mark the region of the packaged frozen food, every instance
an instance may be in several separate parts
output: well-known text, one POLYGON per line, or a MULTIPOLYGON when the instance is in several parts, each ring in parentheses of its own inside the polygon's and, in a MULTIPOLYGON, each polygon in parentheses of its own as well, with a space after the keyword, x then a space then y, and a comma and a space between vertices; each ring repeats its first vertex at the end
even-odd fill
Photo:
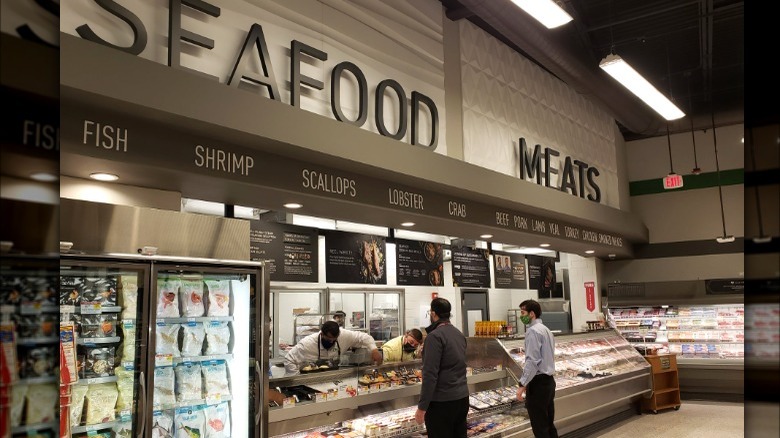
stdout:
POLYGON ((55 327, 58 321, 58 315, 42 313, 35 315, 24 315, 16 314, 12 315, 16 325, 17 334, 20 339, 30 338, 49 337, 56 336, 55 327))
POLYGON ((207 406, 205 410, 206 423, 205 428, 205 438, 229 438, 231 435, 230 412, 230 408, 228 402, 222 402, 222 403, 207 406))
POLYGON ((60 282, 59 305, 71 305, 78 306, 81 302, 81 287, 80 289, 81 282, 75 277, 61 277, 60 282))
POLYGON ((102 314, 73 315, 73 319, 77 322, 79 329, 79 337, 84 339, 114 337, 116 334, 117 314, 111 313, 100 313, 102 314))
POLYGON ((35 346, 21 345, 18 348, 18 358, 19 374, 20 378, 31 378, 48 376, 53 375, 58 358, 57 353, 57 344, 53 345, 33 345, 35 346))
POLYGON ((202 393, 201 365, 198 363, 183 363, 175 367, 176 387, 176 398, 178 402, 187 401, 203 400, 202 393))
POLYGON ((180 292, 180 297, 182 305, 182 312, 183 316, 192 317, 197 317, 202 316, 205 312, 205 308, 203 296, 203 282, 201 278, 186 278, 182 280, 180 292))
POLYGON ((26 395, 27 402, 25 420, 26 424, 32 424, 49 422, 56 420, 56 414, 55 407, 59 398, 57 384, 41 384, 29 385, 26 395))
POLYGON ((117 377, 117 380, 116 384, 118 392, 116 407, 117 410, 131 410, 133 406, 134 384, 134 378, 135 372, 131 369, 127 369, 123 367, 117 367, 114 372, 117 377))
POLYGON ((88 378, 107 377, 113 375, 115 363, 115 347, 83 347, 84 355, 84 364, 82 377, 88 378))
POLYGON ((206 333, 203 323, 199 322, 188 322, 183 324, 182 325, 182 348, 181 352, 182 356, 200 356, 202 353, 204 340, 206 333))
POLYGON ((121 324, 123 339, 120 351, 120 362, 135 362, 136 346, 136 326, 134 322, 130 321, 126 321, 121 324))
POLYGON ((202 369, 205 393, 205 397, 213 397, 218 396, 222 397, 231 395, 230 394, 229 382, 227 374, 227 369, 225 361, 219 360, 202 362, 202 369))
POLYGON ((138 280, 136 275, 124 275, 119 277, 119 293, 120 301, 119 303, 122 308, 122 318, 132 319, 136 318, 137 313, 138 293, 138 280))
POLYGON ((117 306, 117 281, 116 277, 110 276, 102 278, 82 278, 80 286, 81 296, 81 303, 99 303, 102 308, 107 307, 113 307, 117 306))
POLYGON ((177 278, 168 278, 162 277, 158 279, 157 292, 158 301, 157 302, 157 310, 156 314, 158 318, 171 317, 180 317, 179 307, 178 292, 181 286, 181 280, 177 278))
POLYGON ((228 316, 230 313, 230 283, 226 280, 205 280, 205 283, 208 288, 208 307, 207 312, 208 316, 228 316))
POLYGON ((71 403, 70 407, 71 425, 74 426, 83 424, 83 410, 85 398, 88 389, 88 385, 71 385, 71 403))
POLYGON ((85 423, 89 425, 107 422, 115 420, 115 408, 118 396, 117 386, 113 383, 90 384, 86 396, 86 406, 85 423))
POLYGON ((153 405, 156 406, 171 406, 175 404, 175 384, 174 371, 173 367, 156 367, 154 371, 154 382, 153 405))
POLYGON ((175 430, 174 432, 173 410, 168 411, 154 411, 152 419, 152 438, 173 438, 175 430))
POLYGON ((113 438, 111 431, 91 431, 89 432, 73 434, 72 438, 113 438))
POLYGON ((24 410, 28 385, 22 384, 14 384, 11 388, 11 397, 10 422, 12 427, 18 426, 21 424, 21 420, 24 410))
POLYGON ((132 423, 128 421, 129 422, 124 422, 118 423, 112 428, 113 434, 112 438, 133 438, 132 431, 132 423))
POLYGON ((180 357, 181 355, 179 348, 178 341, 180 324, 174 324, 161 322, 157 322, 156 333, 156 354, 170 354, 174 357, 180 357))
POLYGON ((207 355, 218 354, 225 354, 229 353, 230 329, 228 322, 222 321, 211 321, 205 324, 206 340, 206 347, 205 352, 207 355))
POLYGON ((186 408, 180 408, 176 410, 174 421, 175 433, 174 438, 192 438, 203 437, 205 433, 205 417, 202 406, 186 408))

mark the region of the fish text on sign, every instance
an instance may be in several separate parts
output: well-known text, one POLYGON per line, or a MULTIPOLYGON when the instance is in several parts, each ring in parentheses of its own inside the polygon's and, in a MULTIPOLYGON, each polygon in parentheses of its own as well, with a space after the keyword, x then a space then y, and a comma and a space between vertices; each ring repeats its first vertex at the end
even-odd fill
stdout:
POLYGON ((127 152, 128 148, 128 129, 114 126, 109 124, 103 124, 89 120, 84 120, 83 129, 83 145, 95 144, 93 145, 108 150, 114 150, 122 152, 127 152))
POLYGON ((250 171, 254 166, 254 160, 251 156, 239 154, 212 147, 205 147, 201 145, 196 145, 194 150, 195 154, 194 164, 199 167, 220 171, 227 173, 248 176, 250 171))
POLYGON ((26 119, 23 123, 23 144, 28 145, 32 145, 47 150, 59 150, 59 130, 56 126, 49 124, 36 122, 36 121, 26 119))

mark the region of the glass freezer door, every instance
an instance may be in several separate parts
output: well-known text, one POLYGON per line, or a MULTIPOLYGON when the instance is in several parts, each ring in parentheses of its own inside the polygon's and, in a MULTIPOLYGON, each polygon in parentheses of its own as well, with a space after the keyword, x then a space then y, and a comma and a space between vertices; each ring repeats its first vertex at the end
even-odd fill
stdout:
POLYGON ((251 325, 250 318, 251 290, 256 280, 256 270, 176 265, 171 267, 156 263, 153 274, 151 317, 152 321, 150 343, 153 347, 150 357, 151 381, 151 411, 147 435, 155 438, 189 436, 232 437, 250 437, 250 422, 254 420, 250 403, 248 368, 255 363, 250 361, 251 325))
POLYGON ((94 260, 63 259, 60 263, 59 298, 61 320, 75 322, 77 381, 70 386, 71 401, 69 408, 70 431, 74 438, 91 436, 134 437, 143 436, 144 416, 139 414, 144 410, 145 393, 146 353, 146 299, 145 286, 148 280, 148 265, 94 260))

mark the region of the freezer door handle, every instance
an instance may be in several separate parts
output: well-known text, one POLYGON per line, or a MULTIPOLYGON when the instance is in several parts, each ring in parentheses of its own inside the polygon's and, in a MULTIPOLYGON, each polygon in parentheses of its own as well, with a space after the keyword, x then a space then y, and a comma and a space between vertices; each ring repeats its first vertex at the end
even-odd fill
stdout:
POLYGON ((255 426, 259 426, 262 414, 261 410, 262 404, 262 400, 259 399, 260 392, 260 385, 262 385, 262 377, 261 368, 259 363, 256 359, 255 367, 256 377, 256 389, 255 422, 255 426))
POLYGON ((145 375, 142 370, 140 373, 140 385, 141 393, 139 399, 139 404, 143 403, 142 407, 139 408, 138 411, 141 417, 141 424, 139 428, 138 438, 143 438, 145 428, 146 420, 146 414, 145 410, 146 400, 146 388, 145 375))

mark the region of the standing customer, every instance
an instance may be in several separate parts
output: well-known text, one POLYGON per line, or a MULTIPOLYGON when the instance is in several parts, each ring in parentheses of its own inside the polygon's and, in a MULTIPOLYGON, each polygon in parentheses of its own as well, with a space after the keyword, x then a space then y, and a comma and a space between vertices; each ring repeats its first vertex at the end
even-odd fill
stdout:
POLYGON ((542 314, 540 304, 534 300, 525 300, 520 305, 521 312, 520 319, 526 326, 526 330, 524 347, 525 353, 525 362, 517 395, 519 401, 525 392, 525 406, 528 412, 533 432, 536 438, 558 438, 557 430, 554 424, 554 400, 556 383, 553 376, 555 372, 554 359, 555 340, 553 335, 540 318, 542 314))
POLYGON ((425 423, 428 438, 465 438, 467 433, 466 422, 469 405, 468 400, 469 391, 467 386, 466 369, 466 339, 460 331, 450 323, 451 304, 444 298, 435 298, 431 303, 429 312, 431 324, 426 330, 427 334, 424 343, 421 396, 415 416, 416 422, 420 424, 425 423))

